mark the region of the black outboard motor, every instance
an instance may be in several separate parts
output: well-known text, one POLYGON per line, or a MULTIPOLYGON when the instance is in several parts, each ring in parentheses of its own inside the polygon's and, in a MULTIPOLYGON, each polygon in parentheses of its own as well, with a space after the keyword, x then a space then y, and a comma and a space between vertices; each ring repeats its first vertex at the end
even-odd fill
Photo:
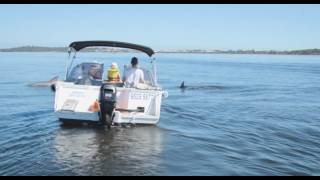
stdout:
POLYGON ((104 84, 101 88, 100 107, 100 119, 101 123, 108 126, 109 127, 112 125, 113 113, 116 106, 116 88, 114 85, 104 84))

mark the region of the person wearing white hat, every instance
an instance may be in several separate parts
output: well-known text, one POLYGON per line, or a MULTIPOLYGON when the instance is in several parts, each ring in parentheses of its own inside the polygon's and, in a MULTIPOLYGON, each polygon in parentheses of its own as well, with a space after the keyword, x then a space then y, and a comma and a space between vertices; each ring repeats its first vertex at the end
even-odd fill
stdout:
POLYGON ((119 71, 117 63, 113 62, 111 65, 110 69, 108 71, 108 80, 109 82, 113 82, 115 83, 120 82, 120 71, 119 71))

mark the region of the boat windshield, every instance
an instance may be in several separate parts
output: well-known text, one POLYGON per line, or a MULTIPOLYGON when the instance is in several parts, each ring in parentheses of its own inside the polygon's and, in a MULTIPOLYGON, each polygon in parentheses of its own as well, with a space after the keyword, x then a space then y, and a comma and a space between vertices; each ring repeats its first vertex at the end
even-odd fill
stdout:
POLYGON ((103 64, 95 63, 83 63, 74 67, 71 72, 68 76, 66 81, 69 82, 74 82, 75 84, 86 85, 94 85, 98 86, 102 85, 103 69, 103 64))
MULTIPOLYGON (((145 68, 139 68, 144 72, 144 76, 145 84, 146 84, 150 86, 155 86, 155 83, 154 78, 150 70, 149 70, 145 68)), ((124 72, 123 76, 125 76, 126 72, 128 72, 131 68, 131 66, 127 65, 125 65, 124 68, 124 72)))

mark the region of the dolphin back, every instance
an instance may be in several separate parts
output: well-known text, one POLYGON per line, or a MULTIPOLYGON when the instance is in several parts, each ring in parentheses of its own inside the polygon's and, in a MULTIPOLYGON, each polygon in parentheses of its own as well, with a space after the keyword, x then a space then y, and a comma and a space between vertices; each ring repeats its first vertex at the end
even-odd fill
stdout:
POLYGON ((51 82, 56 82, 59 78, 59 76, 56 76, 49 81, 51 82))
POLYGON ((55 77, 48 81, 45 81, 33 83, 28 85, 28 86, 35 87, 49 87, 55 84, 59 77, 60 76, 55 76, 55 77))

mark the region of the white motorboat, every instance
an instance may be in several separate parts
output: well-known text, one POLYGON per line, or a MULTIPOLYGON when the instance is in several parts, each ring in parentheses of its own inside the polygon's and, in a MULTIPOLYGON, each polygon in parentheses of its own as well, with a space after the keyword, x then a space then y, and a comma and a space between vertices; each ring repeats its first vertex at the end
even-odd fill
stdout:
POLYGON ((75 121, 78 122, 96 122, 110 126, 114 124, 158 124, 160 117, 161 104, 163 97, 167 97, 167 92, 160 87, 157 82, 156 70, 154 52, 151 48, 135 44, 111 41, 81 41, 71 43, 69 47, 69 56, 66 67, 66 77, 64 81, 57 81, 55 85, 55 103, 54 108, 56 116, 63 122, 75 121), (151 69, 149 70, 142 68, 145 76, 145 83, 140 86, 132 87, 128 87, 123 83, 117 83, 109 82, 103 79, 104 75, 104 63, 88 62, 78 64, 73 67, 73 62, 75 61, 77 52, 88 47, 97 47, 97 46, 124 48, 136 50, 146 53, 150 57, 151 69), (94 72, 94 77, 91 73, 94 72))

